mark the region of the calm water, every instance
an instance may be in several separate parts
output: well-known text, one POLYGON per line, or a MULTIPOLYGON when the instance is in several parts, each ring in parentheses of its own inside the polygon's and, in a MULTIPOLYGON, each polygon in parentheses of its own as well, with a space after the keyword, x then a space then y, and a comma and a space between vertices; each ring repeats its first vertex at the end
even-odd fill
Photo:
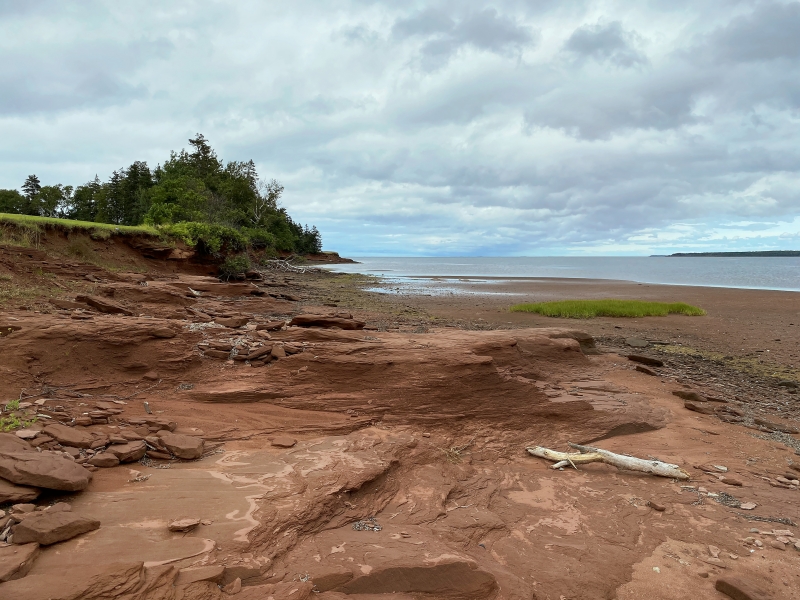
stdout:
POLYGON ((645 283, 800 291, 800 257, 685 258, 651 257, 468 257, 445 258, 391 257, 358 257, 359 264, 333 265, 329 267, 334 271, 380 275, 390 278, 425 277, 461 278, 471 277, 496 277, 503 278, 528 277, 583 278, 623 280, 645 283))

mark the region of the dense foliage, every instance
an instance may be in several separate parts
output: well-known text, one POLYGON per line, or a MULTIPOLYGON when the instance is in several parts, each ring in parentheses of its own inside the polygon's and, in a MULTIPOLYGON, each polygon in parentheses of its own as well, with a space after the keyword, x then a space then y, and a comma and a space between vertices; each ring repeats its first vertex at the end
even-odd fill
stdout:
POLYGON ((59 184, 43 186, 36 175, 30 175, 19 190, 0 190, 0 212, 61 218, 121 225, 152 225, 209 253, 242 250, 249 247, 307 254, 321 252, 321 237, 317 228, 298 225, 278 203, 284 189, 277 181, 259 178, 253 161, 223 163, 203 136, 199 134, 190 142, 193 151, 172 152, 168 160, 152 169, 145 162, 139 161, 113 172, 107 181, 93 180, 75 188, 59 184))

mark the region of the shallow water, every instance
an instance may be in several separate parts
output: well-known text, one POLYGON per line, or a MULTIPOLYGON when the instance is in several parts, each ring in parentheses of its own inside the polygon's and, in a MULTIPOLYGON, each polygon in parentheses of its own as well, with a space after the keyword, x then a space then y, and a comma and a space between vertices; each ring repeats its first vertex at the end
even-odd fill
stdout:
POLYGON ((428 258, 410 257, 358 257, 358 264, 331 265, 326 267, 338 272, 361 273, 396 278, 415 278, 424 279, 436 277, 453 279, 466 278, 583 278, 633 281, 643 283, 800 291, 800 257, 601 257, 456 257, 452 258, 432 257, 428 258))

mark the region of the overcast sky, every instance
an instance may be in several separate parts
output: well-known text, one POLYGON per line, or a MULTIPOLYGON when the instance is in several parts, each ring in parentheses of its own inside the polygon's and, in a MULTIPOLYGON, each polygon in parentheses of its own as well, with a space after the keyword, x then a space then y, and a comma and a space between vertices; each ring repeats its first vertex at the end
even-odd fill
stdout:
POLYGON ((683 250, 800 249, 800 2, 715 0, 568 1, 546 0, 391 2, 367 1, 217 2, 205 0, 157 2, 0 0, 0 187, 18 188, 29 173, 36 173, 44 183, 79 184, 141 159, 155 165, 200 131, 226 161, 254 159, 262 175, 277 178, 286 188, 284 203, 292 216, 321 229, 325 247, 349 255, 456 255, 649 254, 683 250))

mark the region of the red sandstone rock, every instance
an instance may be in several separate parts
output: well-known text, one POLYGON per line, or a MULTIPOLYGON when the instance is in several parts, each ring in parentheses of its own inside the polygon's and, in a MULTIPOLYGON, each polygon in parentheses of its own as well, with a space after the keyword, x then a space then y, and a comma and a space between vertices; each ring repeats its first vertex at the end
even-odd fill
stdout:
POLYGON ((200 519, 189 518, 185 518, 171 522, 168 527, 169 531, 176 532, 187 532, 192 530, 196 528, 200 523, 200 519))
POLYGON ((180 570, 174 584, 175 586, 186 585, 200 581, 210 581, 218 584, 222 579, 225 568, 223 565, 213 565, 213 566, 190 568, 185 568, 180 570))
POLYGON ((307 314, 294 316, 289 324, 290 326, 309 327, 319 327, 326 328, 337 327, 347 330, 354 330, 363 329, 366 323, 350 318, 351 319, 334 316, 330 316, 307 314))
POLYGON ((144 441, 132 441, 125 444, 116 445, 112 445, 107 448, 106 452, 116 457, 120 463, 124 463, 137 461, 145 455, 146 449, 146 445, 144 441))
POLYGON ((204 450, 204 443, 202 438, 173 433, 166 431, 161 431, 159 436, 163 444, 173 455, 186 460, 193 460, 201 457, 204 450))
POLYGON ((280 436, 272 439, 271 444, 272 446, 282 448, 290 448, 294 446, 297 442, 297 440, 291 437, 287 436, 280 436))
POLYGON ((769 600, 773 596, 755 586, 740 578, 732 577, 728 577, 718 579, 715 584, 715 589, 725 594, 734 600, 769 600))
POLYGON ((108 468, 116 466, 120 464, 119 458, 110 452, 101 452, 91 457, 87 462, 91 465, 103 468, 108 468))
POLYGON ((94 308, 100 312, 110 314, 120 314, 132 316, 134 313, 118 304, 107 299, 89 295, 79 295, 75 297, 77 302, 83 302, 94 308))
POLYGON ((25 544, 33 542, 43 545, 49 545, 66 540, 99 528, 101 523, 96 520, 83 517, 69 511, 45 511, 31 516, 27 518, 13 529, 13 544, 25 544))
POLYGON ((245 325, 249 322, 249 318, 242 316, 238 316, 236 317, 219 317, 215 319, 216 323, 225 327, 234 328, 241 327, 245 325))
POLYGON ((84 489, 88 486, 91 476, 82 466, 63 456, 30 450, 23 452, 7 452, 0 450, 0 477, 16 484, 65 491, 78 491, 84 489))
POLYGON ((69 446, 77 448, 90 448, 92 443, 95 439, 89 432, 79 427, 69 427, 59 424, 50 424, 45 427, 43 431, 64 446, 69 446))
POLYGON ((277 331, 281 329, 285 326, 285 321, 271 321, 264 323, 258 324, 256 328, 257 331, 277 331))
POLYGON ((35 560, 39 553, 39 544, 34 543, 19 545, 12 545, 4 547, 0 546, 0 582, 5 582, 24 577, 32 567, 35 560))
POLYGON ((40 495, 40 490, 32 487, 19 486, 0 478, 0 504, 11 502, 17 503, 22 502, 28 502, 36 499, 40 495))

